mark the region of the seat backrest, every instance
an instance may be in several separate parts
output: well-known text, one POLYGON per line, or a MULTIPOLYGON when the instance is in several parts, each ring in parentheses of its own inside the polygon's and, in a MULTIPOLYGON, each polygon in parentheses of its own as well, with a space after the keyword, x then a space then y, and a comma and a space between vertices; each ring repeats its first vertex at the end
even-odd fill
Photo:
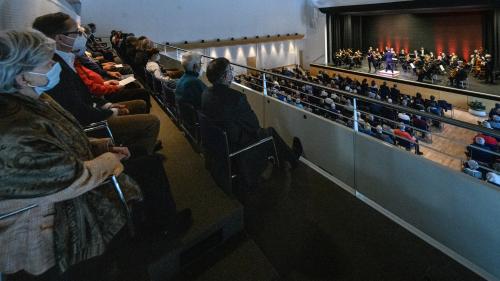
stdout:
POLYGON ((163 90, 163 85, 161 80, 157 78, 152 75, 152 82, 153 90, 158 93, 161 93, 163 90))
POLYGON ((232 178, 231 163, 229 157, 229 146, 226 132, 215 124, 213 121, 200 111, 196 112, 199 120, 201 141, 207 167, 216 182, 226 193, 231 194, 232 192, 232 178))
POLYGON ((147 71, 146 67, 144 70, 145 75, 145 79, 146 85, 150 88, 148 89, 154 90, 152 82, 153 76, 153 74, 151 72, 147 71))
POLYGON ((195 142, 199 143, 199 135, 198 131, 199 127, 198 115, 194 106, 188 103, 178 102, 177 107, 179 115, 180 122, 183 128, 188 131, 187 133, 193 138, 195 142))

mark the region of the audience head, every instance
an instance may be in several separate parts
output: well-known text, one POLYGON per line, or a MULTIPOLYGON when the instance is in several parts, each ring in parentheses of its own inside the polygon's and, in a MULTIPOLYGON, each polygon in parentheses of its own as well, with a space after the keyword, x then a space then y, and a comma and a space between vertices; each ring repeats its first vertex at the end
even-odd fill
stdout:
POLYGON ((96 25, 93 23, 89 23, 88 26, 90 29, 91 33, 95 33, 96 31, 96 25))
POLYGON ((59 81, 60 66, 51 60, 55 49, 55 44, 54 40, 48 38, 38 31, 0 31, 0 93, 12 93, 17 91, 28 94, 32 97, 36 97, 45 91, 55 86, 59 81))
POLYGON ((495 115, 497 114, 493 115, 493 121, 498 122, 500 122, 500 115, 495 115))
POLYGON ((405 124, 401 122, 398 124, 399 129, 402 131, 406 130, 405 129, 405 124))
POLYGON ((493 183, 497 185, 500 185, 500 176, 493 172, 488 172, 486 175, 486 177, 487 181, 493 183))
POLYGON ((153 48, 148 50, 147 49, 147 54, 148 60, 158 62, 160 59, 160 53, 158 49, 157 48, 153 48))
POLYGON ((199 53, 193 52, 188 52, 182 55, 182 66, 184 67, 185 71, 188 71, 197 73, 201 73, 201 56, 199 53))
POLYGON ((46 36, 55 40, 56 44, 56 49, 60 51, 69 53, 73 51, 75 46, 75 42, 80 42, 81 40, 76 41, 78 37, 83 37, 82 31, 79 28, 75 20, 74 20, 68 15, 59 11, 58 13, 47 14, 36 18, 33 24, 33 28, 38 30, 45 34, 46 36))
POLYGON ((470 169, 475 170, 479 168, 479 164, 474 160, 468 160, 467 163, 467 165, 470 169))
POLYGON ((483 137, 479 137, 479 136, 475 138, 475 143, 479 145, 484 145, 485 143, 485 139, 483 137))
POLYGON ((487 121, 486 120, 481 123, 483 127, 487 128, 492 129, 492 128, 491 124, 487 121))
POLYGON ((232 82, 233 78, 232 68, 230 64, 230 61, 223 57, 221 57, 213 60, 208 64, 206 72, 207 77, 210 82, 215 85, 220 84, 229 86, 232 82))
POLYGON ((376 126, 376 129, 377 133, 382 134, 383 133, 383 129, 381 125, 377 125, 379 126, 376 126))

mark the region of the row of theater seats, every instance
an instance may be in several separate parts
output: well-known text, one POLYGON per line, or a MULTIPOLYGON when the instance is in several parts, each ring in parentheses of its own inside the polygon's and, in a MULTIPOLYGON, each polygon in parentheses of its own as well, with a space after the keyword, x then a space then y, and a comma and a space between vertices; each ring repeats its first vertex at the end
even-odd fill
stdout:
MULTIPOLYGON (((18 30, 2 32, 2 69, 11 70, 15 65, 4 61, 8 59, 27 60, 23 72, 43 75, 48 81, 45 87, 36 86, 36 98, 26 95, 27 104, 44 104, 35 112, 44 118, 43 126, 28 126, 23 136, 36 141, 22 144, 24 149, 31 148, 29 155, 42 158, 49 157, 51 161, 32 163, 21 166, 30 173, 48 174, 45 182, 33 182, 37 177, 26 179, 20 178, 21 172, 6 174, 0 197, 1 243, 17 236, 34 238, 28 241, 12 239, 0 252, 0 270, 11 273, 6 280, 31 280, 33 271, 59 275, 59 261, 61 254, 52 249, 52 242, 69 256, 75 251, 87 251, 87 247, 100 247, 92 254, 74 253, 79 256, 67 264, 64 269, 71 273, 74 264, 86 263, 89 259, 98 267, 107 262, 93 257, 108 254, 104 250, 116 242, 123 249, 122 241, 135 250, 136 238, 141 241, 137 247, 147 248, 154 239, 174 240, 186 232, 192 224, 190 209, 176 210, 159 150, 162 146, 157 141, 159 126, 158 118, 150 114, 150 94, 138 80, 124 85, 125 75, 134 75, 138 64, 125 64, 119 54, 93 35, 89 28, 81 27, 70 16, 63 13, 55 13, 38 17, 33 24, 35 31, 18 30), (24 197, 16 197, 4 191, 17 192, 15 188, 36 190, 45 185, 62 187, 49 195, 57 198, 46 199, 47 193, 36 192, 24 197), (53 212, 62 205, 75 207, 69 211, 75 213, 61 218, 61 212, 53 212), (54 235, 55 229, 61 230, 60 236, 67 244, 57 244, 50 240, 54 235), (127 236, 126 231, 120 231, 125 216, 131 235, 127 236), (45 73, 31 72, 33 68, 42 66, 51 70, 45 73), (35 144, 48 143, 34 156, 35 144), (71 239, 81 234, 83 248, 71 239), (36 251, 26 253, 26 245, 36 246, 36 251), (112 185, 116 194, 112 194, 102 185, 112 185), (98 178, 108 174, 115 175, 103 182, 98 178), (40 204, 23 205, 23 200, 40 204), (77 172, 90 177, 82 180, 77 172), (99 148, 94 147, 97 140, 102 140, 99 148), (71 43, 60 44, 61 38, 71 43), (67 175, 74 171, 76 179, 67 175), (63 171, 59 165, 66 165, 63 171)), ((2 154, 2 163, 20 155, 20 150, 2 154)), ((6 127, 11 134, 20 126, 14 122, 6 127)), ((12 139, 4 138, 2 145, 14 145, 12 139)), ((6 93, 2 93, 3 98, 9 102, 13 99, 6 93)), ((12 95, 25 95, 20 91, 12 95)), ((136 249, 140 252, 152 249, 136 249)), ((152 261, 149 256, 144 262, 152 261)), ((33 120, 33 125, 40 120, 33 120)))

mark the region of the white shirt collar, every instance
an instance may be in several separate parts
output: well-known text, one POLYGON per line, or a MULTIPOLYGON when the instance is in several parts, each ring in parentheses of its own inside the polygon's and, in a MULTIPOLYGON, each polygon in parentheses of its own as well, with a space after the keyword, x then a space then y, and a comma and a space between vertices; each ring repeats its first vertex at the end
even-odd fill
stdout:
POLYGON ((60 56, 73 71, 76 72, 75 66, 74 65, 75 59, 75 55, 72 53, 63 52, 58 50, 55 50, 55 53, 60 56))

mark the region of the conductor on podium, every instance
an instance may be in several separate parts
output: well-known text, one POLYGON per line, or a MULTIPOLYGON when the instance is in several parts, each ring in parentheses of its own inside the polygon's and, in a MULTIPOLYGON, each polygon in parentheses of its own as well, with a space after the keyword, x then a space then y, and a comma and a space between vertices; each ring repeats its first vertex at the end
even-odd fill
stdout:
POLYGON ((386 47, 386 51, 385 55, 386 65, 385 72, 387 72, 389 68, 393 74, 394 73, 393 66, 393 58, 394 54, 393 53, 389 48, 390 47, 386 47))

